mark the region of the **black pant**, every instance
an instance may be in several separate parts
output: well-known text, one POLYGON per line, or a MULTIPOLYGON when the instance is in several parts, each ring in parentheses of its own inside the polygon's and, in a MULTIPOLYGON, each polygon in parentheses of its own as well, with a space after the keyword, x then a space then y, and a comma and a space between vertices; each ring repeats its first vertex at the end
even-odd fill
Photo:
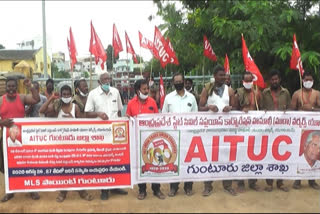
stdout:
MULTIPOLYGON (((223 180, 222 182, 224 190, 225 189, 230 189, 232 186, 232 180, 223 180)), ((211 186, 213 182, 214 181, 206 181, 204 182, 205 186, 208 185, 210 185, 211 186)))
MULTIPOLYGON (((252 186, 256 185, 257 179, 248 179, 249 188, 251 186, 252 186)), ((245 186, 244 181, 245 180, 238 180, 238 186, 245 186)))
MULTIPOLYGON (((272 186, 273 185, 273 181, 275 180, 271 179, 266 179, 266 181, 267 185, 272 186)), ((279 179, 277 181, 276 179, 277 187, 279 187, 283 185, 283 180, 279 179)))
MULTIPOLYGON (((187 191, 188 189, 192 190, 192 188, 193 182, 184 182, 184 190, 187 191)), ((179 186, 179 182, 175 183, 170 183, 170 189, 173 189, 178 190, 179 186)))
MULTIPOLYGON (((152 183, 151 186, 151 190, 152 188, 153 192, 157 192, 160 191, 160 184, 158 183, 152 183)), ((147 185, 145 184, 147 183, 141 183, 143 184, 138 184, 139 190, 139 192, 146 192, 147 185)))
MULTIPOLYGON (((316 181, 314 180, 308 180, 309 185, 314 184, 312 183, 316 183, 316 181)), ((295 182, 299 182, 297 183, 301 184, 301 180, 295 180, 295 182)))

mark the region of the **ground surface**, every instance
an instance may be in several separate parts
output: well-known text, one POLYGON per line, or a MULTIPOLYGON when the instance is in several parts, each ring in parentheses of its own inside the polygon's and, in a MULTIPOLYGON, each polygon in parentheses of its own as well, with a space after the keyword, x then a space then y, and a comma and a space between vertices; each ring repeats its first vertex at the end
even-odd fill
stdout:
MULTIPOLYGON (((208 197, 203 197, 201 193, 203 189, 203 183, 194 183, 194 195, 189 197, 185 195, 182 188, 184 186, 180 183, 180 188, 177 196, 173 198, 168 197, 164 200, 160 200, 154 197, 148 184, 147 194, 146 200, 140 201, 136 199, 137 191, 137 186, 132 189, 128 189, 129 194, 125 196, 117 195, 110 195, 109 201, 100 201, 100 192, 97 190, 88 191, 95 196, 93 201, 88 202, 80 199, 78 193, 74 191, 69 193, 66 200, 62 203, 57 203, 55 199, 58 193, 56 192, 40 192, 41 199, 33 202, 27 193, 17 193, 13 199, 5 203, 0 203, 0 212, 17 212, 22 213, 39 212, 43 213, 72 212, 76 213, 87 212, 93 213, 104 212, 120 213, 133 212, 141 212, 172 213, 176 212, 193 213, 216 212, 223 212, 238 213, 242 212, 253 213, 261 212, 272 213, 291 212, 298 213, 320 213, 320 192, 309 188, 306 181, 302 181, 302 190, 295 190, 291 188, 292 181, 285 181, 285 184, 290 187, 290 192, 286 193, 276 189, 272 192, 257 192, 250 190, 246 187, 246 192, 234 197, 228 194, 223 191, 221 181, 214 182, 214 193, 208 197)), ((3 177, 0 180, 0 190, 1 198, 4 193, 4 182, 3 177)), ((168 184, 163 184, 161 188, 163 192, 167 195, 169 186, 168 184)), ((261 179, 258 183, 261 187, 265 187, 265 182, 261 179)))

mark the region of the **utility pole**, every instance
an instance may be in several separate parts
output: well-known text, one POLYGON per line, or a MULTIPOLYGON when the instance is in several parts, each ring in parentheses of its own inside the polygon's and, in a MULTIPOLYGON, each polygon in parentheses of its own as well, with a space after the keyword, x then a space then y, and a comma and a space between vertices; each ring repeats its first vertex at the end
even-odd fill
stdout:
POLYGON ((47 61, 47 54, 46 37, 46 26, 45 9, 45 0, 42 0, 42 14, 43 30, 43 52, 44 68, 44 78, 48 78, 48 74, 47 69, 48 68, 47 61))

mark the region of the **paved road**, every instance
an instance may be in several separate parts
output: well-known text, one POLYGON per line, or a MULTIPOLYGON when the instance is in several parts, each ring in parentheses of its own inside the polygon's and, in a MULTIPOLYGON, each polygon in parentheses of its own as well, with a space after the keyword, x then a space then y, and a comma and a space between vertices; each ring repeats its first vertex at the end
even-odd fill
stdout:
MULTIPOLYGON (((221 182, 219 181, 214 183, 214 193, 208 197, 202 197, 201 194, 203 187, 203 183, 195 183, 194 188, 195 194, 189 197, 184 195, 181 187, 177 196, 173 198, 168 197, 164 200, 159 200, 153 196, 149 184, 146 199, 142 201, 136 200, 137 190, 136 186, 132 189, 128 189, 129 193, 127 196, 111 195, 108 201, 101 201, 99 197, 99 191, 95 190, 89 191, 94 195, 95 199, 91 202, 83 201, 75 191, 69 193, 66 200, 62 203, 57 203, 55 199, 58 193, 56 192, 44 192, 40 193, 41 199, 38 201, 34 201, 29 198, 27 193, 17 193, 13 199, 5 203, 0 204, 0 212, 17 212, 22 213, 39 212, 44 213, 73 212, 77 213, 82 212, 89 212, 93 213, 102 212, 122 213, 135 212, 142 212, 140 213, 153 212, 171 213, 178 212, 193 213, 216 212, 222 212, 241 213, 239 212, 254 213, 260 212, 275 213, 283 212, 290 213, 311 213, 320 213, 320 192, 309 188, 306 181, 302 182, 303 186, 301 190, 295 190, 291 188, 289 194, 276 189, 272 192, 257 192, 250 190, 237 196, 231 196, 223 191, 221 182)), ((0 191, 1 197, 4 193, 4 181, 2 176, 0 180, 0 191)), ((168 184, 163 184, 161 188, 164 193, 168 194, 168 184)), ((285 181, 285 184, 291 187, 293 181, 285 181)), ((265 187, 265 182, 261 180, 258 182, 261 186, 265 187)))

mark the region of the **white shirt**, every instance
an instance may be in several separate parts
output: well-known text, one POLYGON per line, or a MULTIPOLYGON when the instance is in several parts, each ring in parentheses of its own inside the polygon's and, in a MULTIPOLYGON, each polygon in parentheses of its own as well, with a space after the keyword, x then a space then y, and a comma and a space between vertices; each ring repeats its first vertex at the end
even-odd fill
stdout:
POLYGON ((308 162, 307 162, 304 154, 300 156, 297 169, 297 173, 300 174, 310 174, 319 175, 320 173, 320 161, 318 160, 316 160, 313 166, 310 166, 308 162))
POLYGON ((198 110, 198 108, 196 100, 193 94, 192 94, 185 90, 183 91, 185 92, 183 96, 181 97, 175 90, 167 95, 166 95, 163 106, 162 113, 170 113, 168 112, 178 113, 197 112, 198 110))
POLYGON ((9 147, 21 147, 22 145, 22 143, 16 139, 14 142, 12 141, 10 137, 7 138, 8 146, 9 147))
POLYGON ((106 113, 109 119, 113 119, 118 118, 118 111, 122 111, 123 107, 119 91, 115 88, 110 86, 109 91, 107 95, 101 88, 101 86, 99 86, 93 90, 89 93, 85 108, 85 112, 102 112, 106 113))
POLYGON ((229 106, 229 89, 227 85, 225 85, 222 97, 221 97, 218 95, 213 91, 211 96, 208 97, 207 103, 208 107, 210 105, 216 105, 218 109, 218 112, 222 112, 225 106, 229 106))
MULTIPOLYGON (((62 116, 66 115, 64 116, 69 116, 69 114, 67 114, 61 109, 63 108, 61 108, 57 117, 58 118, 66 118, 62 116)), ((72 108, 70 113, 74 119, 76 117, 75 114, 75 105, 76 104, 72 103, 72 108)))

